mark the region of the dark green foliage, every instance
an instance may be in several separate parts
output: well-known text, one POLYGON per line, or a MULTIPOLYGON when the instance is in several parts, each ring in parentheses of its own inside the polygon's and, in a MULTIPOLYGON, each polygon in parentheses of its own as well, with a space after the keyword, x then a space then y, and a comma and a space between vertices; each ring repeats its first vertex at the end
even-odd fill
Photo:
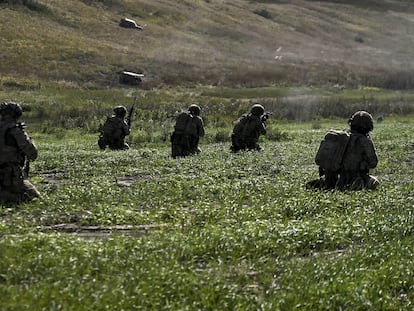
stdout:
POLYGON ((0 0, 0 5, 7 5, 17 7, 22 6, 20 7, 25 7, 32 11, 35 11, 43 13, 49 13, 50 11, 48 7, 46 5, 42 4, 35 0, 0 0))
POLYGON ((229 142, 230 140, 230 135, 229 130, 225 129, 218 129, 214 137, 214 141, 217 142, 229 142))
POLYGON ((388 89, 403 90, 408 90, 413 89, 414 83, 414 71, 412 71, 406 70, 408 71, 403 71, 392 73, 384 77, 383 86, 388 89))
POLYGON ((277 127, 273 126, 271 126, 267 128, 267 130, 266 139, 272 141, 285 141, 289 139, 289 134, 286 132, 277 127))

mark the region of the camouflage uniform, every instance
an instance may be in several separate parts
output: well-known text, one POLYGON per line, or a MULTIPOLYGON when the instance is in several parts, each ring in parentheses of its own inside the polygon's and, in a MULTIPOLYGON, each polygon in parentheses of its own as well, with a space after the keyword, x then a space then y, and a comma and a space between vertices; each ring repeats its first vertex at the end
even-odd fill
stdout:
POLYGON ((321 178, 308 183, 307 186, 311 188, 320 188, 329 189, 336 188, 342 190, 358 190, 367 189, 371 190, 376 189, 379 185, 379 181, 373 176, 369 174, 369 170, 377 166, 378 160, 374 144, 368 133, 373 130, 373 120, 371 115, 364 111, 358 111, 350 118, 349 123, 351 128, 350 133, 350 138, 342 162, 342 167, 338 173, 320 171, 321 178))
POLYGON ((3 103, 0 107, 0 151, 0 203, 19 203, 40 196, 39 192, 29 181, 24 179, 23 167, 26 159, 32 161, 36 159, 38 155, 38 151, 32 139, 26 134, 23 124, 17 123, 17 119, 22 115, 22 110, 19 104, 13 103, 3 103))
POLYGON ((115 114, 109 117, 108 117, 105 123, 101 129, 100 136, 98 142, 100 149, 104 150, 107 146, 112 150, 129 150, 129 145, 124 142, 125 137, 130 134, 130 127, 125 120, 127 109, 123 106, 118 106, 113 109, 115 114))
POLYGON ((369 170, 374 168, 377 166, 378 160, 375 148, 373 142, 368 134, 363 134, 357 131, 351 130, 350 140, 343 161, 343 169, 340 171, 337 186, 339 189, 360 190, 364 188, 370 189, 374 189, 378 187, 379 183, 377 179, 369 174, 369 170))
POLYGON ((264 107, 258 104, 253 105, 249 114, 242 116, 234 127, 233 132, 231 136, 232 141, 231 152, 237 152, 240 150, 254 150, 259 151, 263 149, 258 145, 259 135, 266 135, 266 122, 262 117, 264 113, 264 107))
POLYGON ((199 139, 205 135, 204 125, 203 120, 200 116, 201 108, 196 105, 191 105, 187 111, 180 114, 177 118, 173 134, 171 135, 172 153, 172 157, 186 156, 202 152, 199 146, 199 139))

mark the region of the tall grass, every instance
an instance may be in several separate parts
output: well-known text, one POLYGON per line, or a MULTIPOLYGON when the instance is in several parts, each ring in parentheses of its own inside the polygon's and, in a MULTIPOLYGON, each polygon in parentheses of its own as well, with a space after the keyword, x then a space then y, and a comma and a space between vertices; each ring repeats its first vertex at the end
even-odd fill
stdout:
POLYGON ((252 104, 258 102, 264 105, 265 109, 273 113, 269 122, 269 132, 268 139, 277 140, 287 138, 280 126, 287 122, 298 121, 307 122, 312 120, 315 128, 318 128, 320 120, 334 118, 346 121, 356 110, 367 110, 376 118, 383 119, 414 114, 413 97, 412 92, 392 92, 370 87, 358 89, 328 89, 281 87, 247 88, 184 88, 172 90, 167 89, 153 90, 139 90, 126 88, 112 89, 81 89, 77 86, 42 84, 29 80, 19 83, 5 79, 2 83, 4 88, 0 95, 6 101, 16 101, 21 103, 24 111, 23 118, 30 128, 46 133, 56 133, 63 129, 80 129, 85 133, 96 133, 107 117, 113 113, 112 108, 117 105, 131 106, 136 98, 135 112, 133 116, 132 133, 128 139, 130 143, 140 145, 148 143, 162 144, 168 141, 175 121, 175 117, 180 111, 185 110, 194 102, 202 106, 202 114, 207 130, 206 141, 211 142, 228 141, 234 124, 241 115, 249 111, 252 104))

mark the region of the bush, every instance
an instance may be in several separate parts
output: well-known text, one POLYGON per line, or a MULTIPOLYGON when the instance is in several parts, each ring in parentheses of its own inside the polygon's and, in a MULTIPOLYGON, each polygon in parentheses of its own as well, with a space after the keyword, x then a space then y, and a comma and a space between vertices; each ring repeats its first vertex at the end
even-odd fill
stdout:
POLYGON ((387 75, 383 83, 383 87, 388 89, 403 90, 408 90, 413 88, 414 84, 414 72, 410 71, 396 71, 398 72, 389 73, 391 74, 387 75))
POLYGON ((137 129, 132 132, 131 133, 127 139, 129 141, 133 144, 139 144, 152 141, 151 140, 151 136, 145 131, 141 129, 137 129))
POLYGON ((22 6, 27 8, 30 10, 44 13, 48 13, 50 12, 49 8, 45 5, 38 2, 34 0, 0 0, 0 4, 3 4, 17 6, 22 6))
POLYGON ((228 142, 230 140, 229 135, 229 131, 225 129, 218 129, 215 135, 214 140, 214 141, 218 143, 219 142, 228 142))
POLYGON ((283 131, 278 128, 274 127, 268 127, 266 136, 267 140, 274 141, 285 141, 289 139, 289 137, 288 133, 283 131))
POLYGON ((314 120, 312 123, 311 128, 315 130, 321 129, 322 127, 322 125, 320 121, 318 120, 314 120))

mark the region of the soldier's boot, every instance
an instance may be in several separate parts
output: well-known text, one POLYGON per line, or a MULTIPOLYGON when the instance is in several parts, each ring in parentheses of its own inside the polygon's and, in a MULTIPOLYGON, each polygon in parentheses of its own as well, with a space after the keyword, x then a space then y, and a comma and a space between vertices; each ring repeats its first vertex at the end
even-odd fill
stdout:
POLYGON ((361 177, 357 177, 349 186, 349 190, 356 191, 362 190, 365 186, 365 183, 363 178, 361 177))
POLYGON ((323 189, 325 187, 325 183, 323 178, 317 178, 319 179, 312 180, 306 183, 305 186, 308 189, 323 189))
POLYGON ((98 140, 98 145, 101 150, 105 150, 107 145, 106 139, 102 136, 100 136, 98 140))
POLYGON ((27 180, 24 180, 23 183, 23 193, 22 200, 26 202, 31 200, 35 198, 37 198, 41 196, 40 192, 36 189, 36 187, 27 180))
POLYGON ((366 183, 366 188, 369 190, 373 190, 377 189, 380 184, 380 183, 377 178, 371 175, 367 176, 369 177, 366 183))

